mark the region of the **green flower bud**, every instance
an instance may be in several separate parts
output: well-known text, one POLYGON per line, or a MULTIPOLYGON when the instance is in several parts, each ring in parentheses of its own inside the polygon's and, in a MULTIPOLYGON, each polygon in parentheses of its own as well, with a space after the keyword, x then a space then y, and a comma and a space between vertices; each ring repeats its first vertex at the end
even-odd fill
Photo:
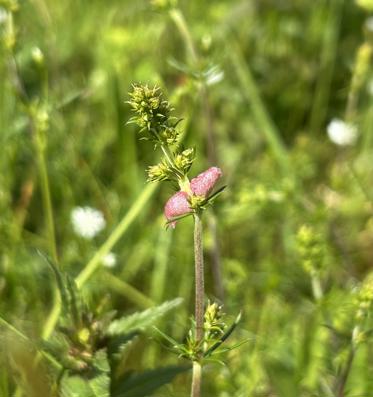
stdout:
POLYGON ((297 248, 298 252, 301 257, 302 261, 302 265, 305 271, 311 275, 315 275, 319 273, 323 270, 324 266, 324 245, 322 239, 320 235, 314 231, 312 227, 308 225, 302 225, 299 229, 296 237, 297 241, 297 248))
POLYGON ((147 170, 148 176, 148 181, 153 181, 151 182, 160 181, 171 180, 172 178, 173 173, 169 166, 168 165, 165 160, 163 160, 158 164, 153 166, 149 166, 147 170))
POLYGON ((194 148, 189 148, 184 150, 180 153, 175 154, 175 158, 174 160, 176 168, 181 171, 185 176, 191 167, 195 158, 195 152, 194 148))
POLYGON ((365 318, 372 307, 373 301, 373 272, 366 277, 361 286, 358 292, 356 300, 357 306, 356 319, 361 321, 365 318))
POLYGON ((209 303, 206 309, 204 317, 204 328, 207 338, 216 337, 224 333, 224 329, 226 328, 226 324, 222 320, 223 315, 222 311, 222 307, 216 303, 209 303))
POLYGON ((147 135, 147 138, 159 144, 171 145, 177 142, 179 134, 176 129, 179 119, 175 123, 175 118, 170 116, 172 110, 170 103, 162 98, 162 93, 159 87, 150 88, 146 85, 134 85, 132 93, 129 94, 132 99, 128 102, 136 115, 130 119, 130 122, 138 125, 142 129, 139 131, 146 131, 147 135))

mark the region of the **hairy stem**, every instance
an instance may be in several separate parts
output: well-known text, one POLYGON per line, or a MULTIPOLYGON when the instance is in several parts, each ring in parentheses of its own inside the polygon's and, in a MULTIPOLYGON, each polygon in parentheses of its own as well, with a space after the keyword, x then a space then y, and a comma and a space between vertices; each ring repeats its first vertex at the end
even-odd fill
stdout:
POLYGON ((193 375, 191 393, 191 397, 199 397, 201 394, 201 390, 202 370, 201 362, 195 361, 193 363, 193 375))
MULTIPOLYGON (((204 271, 203 252, 202 229, 201 213, 197 211, 194 217, 194 245, 195 267, 195 322, 196 332, 195 337, 198 346, 203 340, 204 307, 204 271)), ((202 376, 202 371, 201 364, 198 358, 193 364, 192 384, 191 397, 199 397, 200 395, 202 376)))

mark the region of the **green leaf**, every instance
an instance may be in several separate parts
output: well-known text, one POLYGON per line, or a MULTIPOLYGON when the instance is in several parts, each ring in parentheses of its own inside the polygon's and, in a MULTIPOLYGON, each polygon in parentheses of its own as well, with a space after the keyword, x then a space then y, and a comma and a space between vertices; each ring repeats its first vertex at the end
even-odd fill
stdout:
POLYGON ((133 314, 114 321, 109 325, 107 332, 108 336, 114 336, 122 334, 126 334, 136 330, 143 330, 152 325, 159 318, 166 314, 167 312, 181 304, 182 300, 180 297, 171 301, 168 301, 159 306, 151 308, 141 312, 137 312, 133 314))
POLYGON ((83 301, 75 282, 68 274, 61 271, 47 255, 38 250, 38 254, 47 262, 53 271, 55 275, 57 284, 61 297, 63 307, 68 315, 69 315, 75 326, 80 327, 82 320, 82 314, 85 308, 83 301))
POLYGON ((150 370, 140 373, 128 373, 122 378, 117 381, 113 388, 112 397, 145 397, 149 395, 160 387, 172 381, 176 375, 188 370, 192 367, 189 366, 171 366, 150 370))
POLYGON ((242 313, 240 312, 236 318, 234 322, 228 329, 213 346, 212 346, 204 353, 204 357, 208 357, 231 335, 237 326, 240 321, 241 321, 242 313))
POLYGON ((95 375, 86 380, 80 376, 67 376, 62 379, 61 383, 62 397, 110 397, 110 369, 105 350, 100 350, 95 355, 93 363, 95 375))
POLYGON ((37 253, 43 258, 53 271, 55 275, 57 284, 61 297, 62 303, 64 307, 68 308, 70 304, 69 299, 69 293, 66 287, 65 279, 63 274, 49 257, 44 253, 37 249, 37 253))

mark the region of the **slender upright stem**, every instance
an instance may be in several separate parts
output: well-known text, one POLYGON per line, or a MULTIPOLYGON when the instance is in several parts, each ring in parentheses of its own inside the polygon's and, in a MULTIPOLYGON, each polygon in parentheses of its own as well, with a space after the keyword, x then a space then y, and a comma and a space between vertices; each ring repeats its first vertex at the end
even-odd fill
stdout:
POLYGON ((186 46, 187 53, 191 62, 195 64, 198 60, 198 56, 196 52, 192 38, 184 17, 183 13, 178 9, 176 8, 171 10, 169 14, 171 18, 175 24, 181 35, 186 46))
MULTIPOLYGON (((38 166, 44 210, 44 212, 46 219, 47 232, 48 236, 49 250, 55 264, 58 266, 58 259, 54 220, 52 203, 51 199, 49 179, 47 169, 45 154, 45 149, 46 145, 44 131, 39 130, 37 125, 34 132, 35 134, 35 140, 38 162, 38 166)), ((53 289, 53 306, 44 325, 42 332, 42 339, 48 339, 52 332, 59 316, 61 305, 61 298, 56 284, 53 289)))
POLYGON ((345 388, 348 378, 349 374, 350 374, 355 354, 355 350, 354 346, 351 346, 345 367, 337 383, 336 389, 336 396, 339 397, 345 397, 345 388))
POLYGON ((58 258, 57 253, 55 233, 55 229, 52 205, 49 181, 46 162, 45 155, 45 140, 44 133, 41 131, 35 130, 36 149, 37 153, 39 174, 44 210, 45 213, 47 230, 49 246, 50 253, 55 263, 58 264, 58 258))
POLYGON ((323 292, 319 276, 318 275, 314 275, 311 279, 312 285, 312 289, 314 297, 316 301, 320 301, 321 300, 323 296, 323 292))
MULTIPOLYGON (((203 328, 204 318, 204 271, 203 252, 202 229, 201 213, 197 211, 194 217, 194 245, 195 267, 195 322, 196 332, 195 336, 197 344, 201 343, 203 340, 204 332, 203 328)), ((194 360, 193 367, 192 384, 191 397, 200 397, 201 393, 202 369, 200 361, 200 357, 199 356, 195 362, 194 360)))
POLYGON ((201 395, 201 391, 202 371, 202 367, 200 362, 198 361, 194 361, 193 364, 193 376, 192 380, 191 397, 198 397, 201 395))
MULTIPOLYGON (((206 126, 207 154, 209 165, 212 166, 217 162, 217 157, 215 147, 216 145, 214 133, 212 111, 209 99, 207 87, 204 82, 201 86, 200 92, 206 121, 206 126)), ((178 30, 180 35, 184 42, 188 58, 191 64, 195 67, 199 62, 199 55, 196 49, 190 30, 186 21, 184 15, 180 9, 175 8, 170 11, 170 16, 178 30)), ((216 221, 213 213, 211 216, 211 222, 208 224, 213 240, 212 271, 214 280, 214 284, 216 296, 222 301, 224 300, 224 289, 221 274, 221 267, 220 252, 218 246, 218 239, 216 221)))

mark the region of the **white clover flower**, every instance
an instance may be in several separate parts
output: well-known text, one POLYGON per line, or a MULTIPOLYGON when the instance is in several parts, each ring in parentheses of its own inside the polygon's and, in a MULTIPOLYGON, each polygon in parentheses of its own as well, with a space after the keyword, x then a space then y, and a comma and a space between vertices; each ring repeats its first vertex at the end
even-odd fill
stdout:
POLYGON ((72 210, 71 215, 71 220, 75 233, 80 236, 87 239, 91 239, 97 235, 101 231, 105 228, 106 224, 103 214, 98 210, 87 206, 85 207, 76 207, 72 210))
POLYGON ((110 252, 102 258, 102 263, 105 267, 110 268, 112 268, 116 266, 117 262, 117 255, 112 252, 110 252))
POLYGON ((335 118, 328 124, 327 129, 327 133, 330 140, 337 145, 344 146, 352 145, 356 142, 358 134, 357 133, 357 129, 355 125, 347 123, 342 120, 335 118))

